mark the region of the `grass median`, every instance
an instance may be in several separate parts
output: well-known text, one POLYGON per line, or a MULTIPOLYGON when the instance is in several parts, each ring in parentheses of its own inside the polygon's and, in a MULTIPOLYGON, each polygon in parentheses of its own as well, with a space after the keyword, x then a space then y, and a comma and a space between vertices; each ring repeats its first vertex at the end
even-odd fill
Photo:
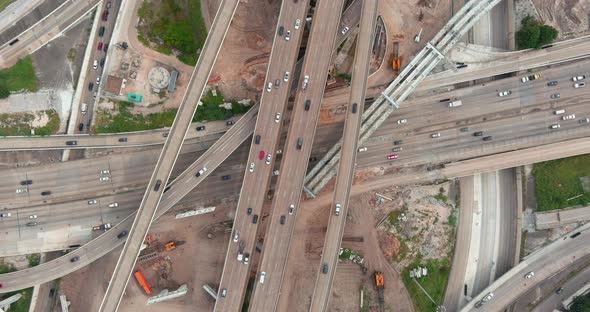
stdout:
POLYGON ((445 288, 449 277, 450 269, 450 261, 446 258, 441 260, 437 259, 431 259, 422 264, 420 260, 418 260, 409 265, 402 273, 403 280, 410 295, 414 303, 417 312, 432 312, 437 311, 437 306, 442 304, 445 288), (415 279, 410 277, 410 271, 416 267, 427 268, 428 274, 419 278, 415 279), (416 283, 417 281, 428 294, 437 304, 433 303, 424 292, 416 283))

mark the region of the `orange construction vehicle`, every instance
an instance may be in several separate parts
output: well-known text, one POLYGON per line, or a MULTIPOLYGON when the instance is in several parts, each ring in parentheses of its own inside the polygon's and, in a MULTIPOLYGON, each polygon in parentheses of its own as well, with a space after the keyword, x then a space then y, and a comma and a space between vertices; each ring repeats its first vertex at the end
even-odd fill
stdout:
POLYGON ((401 68, 401 58, 399 55, 399 42, 395 41, 397 42, 393 42, 393 49, 392 64, 392 68, 395 72, 399 72, 401 68))
POLYGON ((142 272, 138 270, 138 271, 135 272, 135 277, 138 282, 142 287, 146 293, 146 294, 150 295, 152 291, 150 286, 142 272))
POLYGON ((177 246, 176 247, 176 242, 174 241, 172 241, 165 244, 165 250, 168 251, 175 249, 177 246))
POLYGON ((384 277, 382 273, 383 272, 376 271, 374 274, 375 278, 375 282, 377 290, 379 303, 383 308, 384 304, 384 277))

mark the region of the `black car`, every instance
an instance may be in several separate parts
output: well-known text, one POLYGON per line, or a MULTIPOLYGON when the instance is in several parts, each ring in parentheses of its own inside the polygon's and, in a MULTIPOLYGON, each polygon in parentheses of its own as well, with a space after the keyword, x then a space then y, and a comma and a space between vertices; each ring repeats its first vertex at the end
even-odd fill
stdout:
POLYGON ((30 222, 26 223, 26 226, 36 226, 37 224, 37 222, 30 222))
POLYGON ((154 187, 154 191, 158 191, 160 189, 162 181, 161 180, 157 180, 155 185, 154 187))
POLYGON ((222 180, 230 180, 231 179, 231 175, 224 175, 223 177, 222 175, 222 180))
POLYGON ((473 135, 476 136, 483 136, 483 131, 477 131, 479 132, 474 132, 473 135))
POLYGON ((492 136, 487 136, 483 138, 483 141, 487 141, 492 140, 492 136))
POLYGON ((282 36, 284 31, 284 27, 282 26, 280 26, 278 31, 278 35, 281 36, 282 36))
POLYGON ((550 81, 552 82, 548 82, 547 85, 548 86, 554 86, 558 85, 558 81, 550 81))
POLYGON ((51 288, 49 293, 49 297, 53 297, 55 294, 55 288, 51 288))
POLYGON ((283 224, 284 226, 286 218, 285 215, 281 215, 280 220, 280 224, 283 224))
POLYGON ((305 102, 305 109, 307 112, 310 108, 311 104, 311 100, 307 99, 305 102))
POLYGON ((84 127, 84 124, 83 123, 79 123, 78 129, 80 130, 78 131, 82 131, 84 127))
POLYGON ((117 236, 118 240, 119 239, 126 236, 128 233, 127 231, 124 231, 120 232, 117 236))
POLYGON ((329 268, 327 263, 324 263, 322 268, 322 272, 325 274, 329 273, 328 272, 328 270, 329 268))
POLYGON ((165 132, 161 135, 164 137, 168 137, 169 133, 170 132, 165 132))
POLYGON ((261 137, 260 135, 256 135, 255 138, 255 144, 260 144, 261 137))
POLYGON ((229 126, 233 125, 234 123, 234 121, 232 120, 228 120, 230 121, 226 121, 226 125, 229 126))
POLYGON ((103 26, 101 26, 99 30, 99 37, 103 37, 105 31, 105 27, 103 26))
POLYGON ((357 103, 353 103, 352 108, 352 113, 356 113, 357 111, 357 105, 358 107, 357 103))
POLYGON ((88 90, 91 91, 93 91, 93 87, 94 85, 91 81, 88 86, 88 90))
POLYGON ((34 182, 31 180, 23 180, 25 181, 21 181, 20 184, 23 185, 30 185, 34 182))
POLYGON ((247 215, 251 215, 252 213, 252 208, 248 208, 247 211, 247 215))
POLYGON ((77 145, 77 141, 66 141, 66 145, 70 146, 74 146, 77 145))
POLYGON ((254 215, 253 218, 253 224, 257 224, 258 219, 258 215, 254 215))
POLYGON ((126 142, 129 140, 125 137, 124 138, 120 138, 119 137, 118 142, 126 142))
POLYGON ((80 258, 77 256, 74 257, 70 259, 71 262, 75 262, 79 260, 80 258))
POLYGON ((51 191, 45 191, 41 192, 41 194, 42 196, 46 196, 51 195, 51 191))
POLYGON ((563 292, 563 288, 561 287, 560 287, 555 291, 557 295, 558 294, 559 294, 563 292))
POLYGON ((300 137, 297 142, 296 148, 299 150, 302 148, 303 141, 304 140, 300 137))
POLYGON ((105 58, 102 58, 100 61, 100 66, 103 67, 105 63, 105 58))
POLYGON ((394 145, 399 145, 403 144, 403 140, 396 140, 395 142, 394 140, 394 145))
POLYGON ((201 131, 205 130, 205 126, 198 126, 197 128, 196 126, 196 131, 201 131))

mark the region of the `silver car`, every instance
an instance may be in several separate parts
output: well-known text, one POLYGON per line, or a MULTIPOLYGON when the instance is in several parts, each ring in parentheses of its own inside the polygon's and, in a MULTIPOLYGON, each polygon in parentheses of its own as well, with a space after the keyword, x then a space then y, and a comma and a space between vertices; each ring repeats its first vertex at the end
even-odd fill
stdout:
POLYGON ((285 40, 288 41, 290 40, 290 35, 291 35, 290 31, 287 31, 285 36, 285 40))
POLYGON ((266 163, 268 166, 271 162, 272 156, 271 154, 267 154, 266 159, 266 163))
POLYGON ((300 19, 296 19, 294 28, 297 30, 300 28, 301 21, 300 19))
POLYGON ((251 163, 249 167, 249 172, 253 172, 254 170, 254 168, 255 164, 253 163, 251 163))
POLYGON ((278 111, 275 115, 275 122, 278 123, 279 123, 280 119, 280 114, 278 111))

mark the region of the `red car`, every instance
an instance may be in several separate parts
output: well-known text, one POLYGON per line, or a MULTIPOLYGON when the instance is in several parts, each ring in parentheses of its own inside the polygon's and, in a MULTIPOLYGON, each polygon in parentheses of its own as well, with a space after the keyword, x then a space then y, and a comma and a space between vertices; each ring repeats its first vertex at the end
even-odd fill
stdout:
POLYGON ((259 158, 261 160, 263 160, 265 155, 265 152, 264 151, 260 151, 259 158))
POLYGON ((399 156, 397 154, 394 154, 387 156, 387 159, 390 160, 394 160, 398 158, 399 156))
POLYGON ((101 50, 103 47, 103 42, 99 42, 98 44, 98 48, 96 49, 101 50))
POLYGON ((107 21, 108 19, 108 17, 109 11, 105 10, 102 15, 102 19, 103 21, 107 21))

